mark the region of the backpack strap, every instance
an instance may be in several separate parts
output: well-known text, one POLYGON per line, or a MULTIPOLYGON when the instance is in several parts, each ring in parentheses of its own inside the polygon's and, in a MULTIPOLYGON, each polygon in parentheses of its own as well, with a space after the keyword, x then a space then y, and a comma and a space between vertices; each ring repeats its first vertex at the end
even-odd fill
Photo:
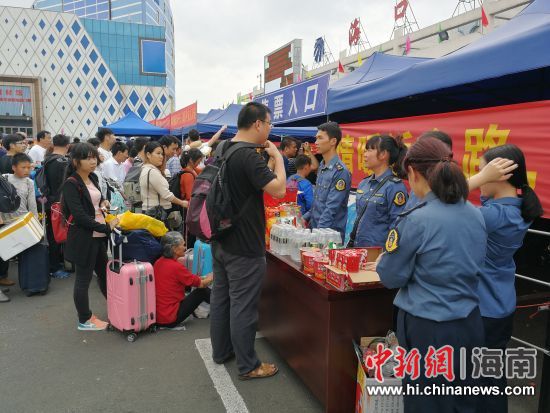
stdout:
POLYGON ((352 230, 350 236, 347 247, 349 248, 354 246, 356 236, 360 222, 369 205, 370 200, 384 185, 391 177, 393 175, 389 175, 382 179, 382 180, 369 195, 366 200, 365 205, 362 209, 357 216, 352 230))

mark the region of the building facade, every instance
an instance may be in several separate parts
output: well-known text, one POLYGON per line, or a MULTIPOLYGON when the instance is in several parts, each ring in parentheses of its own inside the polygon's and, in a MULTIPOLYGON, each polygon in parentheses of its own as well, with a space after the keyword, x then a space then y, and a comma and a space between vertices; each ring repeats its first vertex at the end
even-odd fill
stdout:
POLYGON ((165 49, 166 69, 166 82, 170 96, 175 102, 175 65, 174 32, 173 18, 169 0, 36 0, 32 8, 58 12, 72 13, 82 18, 144 24, 164 27, 166 43, 165 49))
POLYGON ((167 70, 165 58, 165 27, 105 20, 79 18, 76 14, 33 9, 0 7, 0 36, 3 40, 0 44, 0 133, 10 133, 20 130, 34 134, 40 129, 86 138, 93 136, 98 127, 116 121, 131 110, 147 121, 165 116, 173 111, 174 103, 167 85, 167 70))

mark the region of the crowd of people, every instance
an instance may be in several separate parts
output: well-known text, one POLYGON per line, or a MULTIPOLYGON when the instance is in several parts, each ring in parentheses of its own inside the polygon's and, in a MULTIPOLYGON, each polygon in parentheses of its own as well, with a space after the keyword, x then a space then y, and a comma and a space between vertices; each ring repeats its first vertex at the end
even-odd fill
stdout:
MULTIPOLYGON (((76 266, 74 298, 81 330, 102 330, 108 325, 89 309, 88 290, 95 271, 102 294, 106 295, 107 236, 119 221, 105 222, 104 212, 113 211, 113 194, 121 193, 127 207, 140 207, 143 212, 165 222, 171 231, 162 239, 163 255, 155 264, 158 323, 172 328, 187 318, 202 301, 211 303, 210 324, 214 362, 221 363, 236 357, 240 380, 269 377, 277 373, 277 366, 260 361, 254 349, 260 292, 266 271, 265 221, 263 193, 282 199, 289 187, 296 189, 305 225, 311 228, 332 228, 345 237, 352 175, 336 152, 343 135, 338 124, 331 121, 318 126, 315 155, 310 145, 289 137, 282 140, 279 149, 268 139, 272 126, 270 109, 254 101, 244 106, 238 117, 238 132, 221 152, 234 145, 238 150, 226 161, 227 187, 233 209, 240 212, 238 222, 226 236, 212 243, 213 275, 202 278, 192 274, 179 262, 187 246, 193 246, 194 238, 181 223, 191 198, 194 179, 221 153, 216 149, 225 127, 204 143, 197 131, 191 131, 185 145, 171 135, 156 141, 140 138, 120 143, 109 129, 102 129, 86 143, 70 143, 66 136, 40 132, 32 149, 25 155, 26 137, 18 134, 4 137, 0 168, 21 195, 22 204, 14 216, 37 210, 32 181, 28 178, 33 168, 44 167, 49 187, 46 211, 61 198, 66 214, 74 217, 65 246, 56 245, 50 224, 47 231, 50 244, 50 270, 54 278, 67 276, 61 265, 66 259, 76 266), (132 205, 130 193, 139 186, 141 204, 132 205)), ((384 252, 373 266, 386 287, 399 289, 395 299, 395 323, 400 344, 407 349, 417 348, 423 356, 431 346, 451 345, 454 349, 481 347, 504 349, 510 339, 515 302, 513 257, 532 222, 543 214, 539 200, 528 182, 523 152, 515 145, 506 145, 490 149, 483 155, 479 173, 468 180, 453 158, 452 139, 442 131, 428 131, 408 148, 399 137, 380 135, 368 140, 363 161, 371 173, 359 183, 356 193, 357 213, 348 246, 363 247, 384 246, 384 252), (469 192, 481 188, 481 207, 468 203, 469 192)), ((406 398, 406 411, 470 411, 477 402, 467 397, 406 398)), ((506 398, 499 397, 484 400, 486 411, 505 411, 506 398)), ((5 288, 14 283, 6 278, 8 263, 0 263, 0 284, 5 288)), ((493 379, 501 387, 506 379, 493 379)), ((422 384, 434 382, 422 376, 422 384)), ((2 216, 4 224, 14 217, 2 216)), ((458 384, 471 384, 468 378, 458 384)))

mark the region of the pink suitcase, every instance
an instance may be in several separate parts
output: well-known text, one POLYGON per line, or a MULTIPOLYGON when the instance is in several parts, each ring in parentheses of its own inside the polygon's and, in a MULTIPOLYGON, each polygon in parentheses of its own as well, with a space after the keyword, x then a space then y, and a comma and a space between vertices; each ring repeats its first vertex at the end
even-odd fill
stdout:
MULTIPOLYGON (((127 335, 128 342, 134 342, 138 333, 145 330, 156 331, 156 302, 154 272, 151 264, 137 261, 122 263, 118 260, 110 260, 107 265, 107 309, 109 322, 111 326, 127 335)), ((122 257, 121 250, 119 256, 122 257)))

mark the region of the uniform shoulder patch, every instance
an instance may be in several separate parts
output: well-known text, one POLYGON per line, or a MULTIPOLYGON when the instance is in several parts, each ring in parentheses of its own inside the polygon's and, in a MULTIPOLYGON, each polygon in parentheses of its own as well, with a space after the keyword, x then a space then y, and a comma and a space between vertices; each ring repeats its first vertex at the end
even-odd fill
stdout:
POLYGON ((389 232, 386 242, 385 247, 386 251, 390 253, 393 252, 398 249, 399 245, 399 234, 398 230, 395 228, 389 232))
POLYGON ((342 191, 346 189, 346 183, 344 179, 340 179, 336 182, 335 187, 335 189, 339 191, 342 191))
POLYGON ((405 192, 400 191, 396 193, 394 199, 393 198, 393 203, 397 206, 401 206, 405 205, 406 201, 406 197, 404 193, 405 192))
POLYGON ((398 217, 404 217, 408 215, 414 211, 425 206, 428 203, 424 202, 421 202, 419 203, 413 207, 399 214, 398 213, 398 217))
POLYGON ((398 183, 402 182, 402 179, 398 178, 400 177, 395 176, 391 176, 389 179, 391 182, 398 183))

